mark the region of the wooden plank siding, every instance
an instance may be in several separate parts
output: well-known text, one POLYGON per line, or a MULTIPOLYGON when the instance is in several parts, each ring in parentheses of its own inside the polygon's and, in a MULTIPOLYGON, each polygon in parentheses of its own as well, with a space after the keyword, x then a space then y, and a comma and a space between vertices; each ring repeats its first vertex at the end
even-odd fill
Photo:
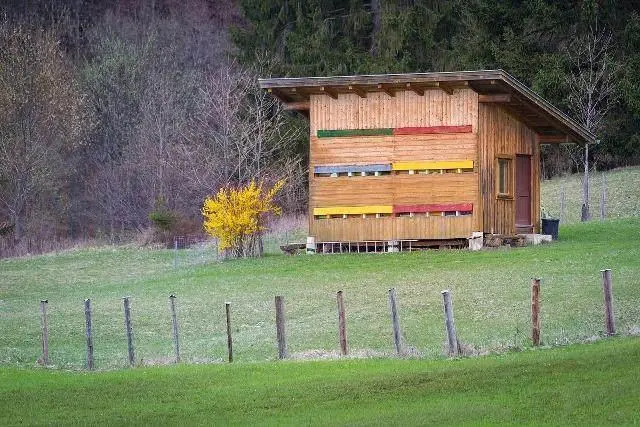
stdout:
POLYGON ((315 178, 312 188, 313 192, 310 203, 311 207, 354 206, 408 204, 477 203, 478 174, 474 173, 452 174, 416 175, 396 175, 356 177, 315 178))
POLYGON ((340 241, 376 241, 401 239, 406 240, 419 238, 428 239, 450 239, 458 234, 459 230, 471 230, 473 226, 473 215, 464 216, 430 217, 422 216, 408 217, 358 218, 336 219, 320 219, 314 221, 314 231, 317 242, 340 241))
POLYGON ((465 169, 472 170, 474 166, 474 160, 450 160, 448 161, 403 161, 399 162, 397 161, 392 163, 392 170, 396 171, 421 170, 437 171, 442 170, 450 170, 465 169))
POLYGON ((515 201, 513 197, 507 198, 498 198, 496 188, 496 172, 497 155, 513 156, 513 167, 515 167, 515 155, 520 154, 531 156, 531 216, 535 232, 539 232, 540 214, 540 203, 539 146, 535 132, 512 116, 498 105, 480 103, 479 110, 478 138, 480 157, 480 191, 482 195, 483 209, 483 228, 485 233, 508 234, 515 234, 515 201))
POLYGON ((364 99, 354 93, 342 94, 336 99, 323 95, 310 95, 310 136, 316 136, 319 129, 365 129, 472 125, 473 132, 477 132, 478 116, 478 94, 470 89, 455 89, 452 96, 441 90, 425 90, 423 97, 409 90, 398 91, 393 98, 382 92, 369 92, 364 99))
POLYGON ((431 204, 409 205, 393 205, 393 213, 413 213, 450 212, 468 212, 473 210, 473 203, 460 203, 456 204, 431 204))
POLYGON ((311 167, 326 165, 347 164, 357 165, 390 163, 394 161, 424 161, 477 160, 477 134, 467 134, 441 135, 404 135, 386 136, 319 138, 311 136, 310 145, 310 157, 311 167))
POLYGON ((411 91, 398 91, 393 98, 383 92, 370 92, 365 99, 355 94, 342 94, 336 99, 323 95, 310 95, 310 144, 309 205, 310 233, 318 242, 411 239, 443 239, 468 237, 472 231, 482 231, 481 199, 479 194, 478 121, 477 93, 469 89, 456 89, 451 96, 441 90, 426 90, 423 97, 411 91), (433 217, 422 216, 402 217, 314 219, 313 208, 349 206, 397 205, 438 204, 473 204, 473 215, 433 217), (448 161, 473 161, 473 172, 433 174, 394 174, 378 176, 326 177, 314 177, 314 168, 329 165, 352 165, 383 164, 397 162, 443 162, 448 161), (432 127, 438 126, 460 126, 461 133, 407 134, 360 136, 333 136, 325 133, 320 139, 316 136, 318 130, 349 130, 432 127))
POLYGON ((440 126, 418 127, 383 128, 349 129, 319 129, 316 136, 319 138, 338 137, 371 136, 402 135, 444 134, 467 133, 472 133, 472 125, 464 125, 462 126, 440 126))
POLYGON ((395 185, 393 185, 393 204, 434 204, 457 203, 472 203, 476 204, 480 201, 477 200, 478 174, 474 173, 467 174, 403 175, 393 176, 395 185))
POLYGON ((309 204, 311 209, 318 207, 349 206, 386 205, 393 205, 394 201, 393 193, 394 183, 392 175, 376 177, 375 176, 357 177, 315 178, 312 183, 310 190, 312 191, 309 204))

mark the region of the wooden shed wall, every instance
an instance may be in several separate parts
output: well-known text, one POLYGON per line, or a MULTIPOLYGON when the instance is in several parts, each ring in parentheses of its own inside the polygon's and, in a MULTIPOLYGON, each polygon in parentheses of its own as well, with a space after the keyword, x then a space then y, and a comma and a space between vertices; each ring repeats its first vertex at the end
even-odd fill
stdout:
POLYGON ((479 107, 478 124, 478 135, 480 158, 480 181, 483 204, 483 227, 485 233, 508 234, 515 234, 515 198, 503 199, 497 197, 496 186, 496 167, 498 155, 515 156, 519 154, 531 156, 531 216, 534 227, 534 232, 539 232, 540 214, 540 156, 536 133, 514 117, 509 114, 498 105, 480 103, 479 107))
POLYGON ((317 241, 353 241, 407 239, 439 239, 468 237, 472 231, 480 231, 482 226, 481 198, 479 194, 478 121, 477 93, 469 89, 457 89, 450 95, 440 90, 427 90, 422 97, 410 91, 399 91, 394 98, 383 92, 370 92, 365 99, 355 94, 340 94, 337 100, 325 95, 311 95, 310 110, 311 141, 310 146, 310 176, 309 201, 310 234, 315 236, 317 241), (425 175, 398 175, 338 177, 314 177, 314 166, 349 164, 359 165, 392 163, 398 161, 442 161, 447 160, 474 160, 474 172, 425 175), (424 216, 404 217, 314 219, 313 208, 319 207, 450 203, 473 202, 473 214, 465 216, 428 217, 424 216), (317 138, 317 130, 338 129, 364 129, 437 126, 460 126, 471 125, 472 133, 448 134, 369 136, 317 138))
POLYGON ((389 217, 360 219, 356 218, 338 219, 323 219, 315 220, 312 235, 316 236, 317 241, 367 241, 378 240, 414 239, 418 236, 427 239, 449 239, 457 237, 462 229, 466 234, 458 237, 468 237, 470 231, 473 227, 473 216, 464 216, 452 217, 389 217))
POLYGON ((361 129, 418 126, 472 125, 475 133, 478 123, 478 94, 470 89, 457 89, 451 95, 441 90, 425 90, 423 97, 411 91, 398 91, 393 98, 383 92, 368 92, 366 98, 362 98, 354 93, 340 94, 337 100, 325 95, 310 95, 310 130, 313 137, 319 129, 361 129))

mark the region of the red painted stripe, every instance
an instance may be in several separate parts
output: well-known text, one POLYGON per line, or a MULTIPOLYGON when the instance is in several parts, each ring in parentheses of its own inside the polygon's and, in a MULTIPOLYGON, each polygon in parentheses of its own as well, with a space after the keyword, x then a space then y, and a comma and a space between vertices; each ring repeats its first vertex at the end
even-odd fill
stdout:
POLYGON ((472 133, 472 125, 464 125, 460 126, 442 126, 420 127, 409 127, 393 128, 393 135, 406 135, 429 134, 436 134, 459 133, 472 133))
POLYGON ((473 210, 473 203, 459 203, 457 204, 428 204, 406 205, 393 205, 393 213, 407 213, 411 212, 415 213, 438 212, 459 211, 464 212, 473 210))

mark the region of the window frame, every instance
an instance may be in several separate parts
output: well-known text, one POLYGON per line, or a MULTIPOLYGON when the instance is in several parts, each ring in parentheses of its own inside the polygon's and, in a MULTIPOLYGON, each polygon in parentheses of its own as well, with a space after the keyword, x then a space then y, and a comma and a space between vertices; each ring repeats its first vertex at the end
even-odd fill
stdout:
POLYGON ((515 156, 506 154, 500 154, 496 156, 496 168, 495 191, 497 199, 505 199, 510 200, 514 198, 515 174, 515 161, 514 163, 515 156), (507 176, 501 180, 503 170, 507 172, 507 176), (504 188, 501 189, 501 183, 504 183, 504 188), (502 167, 503 163, 507 166, 503 169, 502 167))

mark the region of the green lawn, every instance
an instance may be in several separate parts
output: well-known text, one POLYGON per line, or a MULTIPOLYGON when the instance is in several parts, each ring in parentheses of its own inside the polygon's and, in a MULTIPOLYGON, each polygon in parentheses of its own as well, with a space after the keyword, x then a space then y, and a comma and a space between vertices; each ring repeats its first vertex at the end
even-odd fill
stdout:
MULTIPOLYGON (((636 216, 640 216, 640 167, 627 167, 604 172, 593 172, 590 177, 590 206, 592 218, 598 221, 600 217, 600 203, 603 185, 603 174, 606 178, 607 198, 605 206, 606 218, 610 219, 636 216)), ((556 218, 562 217, 563 223, 575 223, 580 221, 582 198, 582 174, 574 174, 566 177, 559 177, 549 180, 543 181, 541 187, 541 198, 542 204, 549 214, 556 218), (564 213, 561 209, 562 190, 564 189, 564 213)))
POLYGON ((207 365, 185 365, 89 373, 9 368, 0 368, 0 425, 96 424, 105 425, 167 425, 465 425, 474 424, 587 425, 635 424, 639 419, 640 386, 640 338, 602 340, 594 344, 564 347, 543 351, 533 350, 490 357, 438 361, 383 359, 307 362, 268 362, 257 364, 207 365))
POLYGON ((637 334, 640 329, 640 218, 561 226, 559 241, 551 245, 475 252, 449 250, 394 254, 268 256, 262 259, 215 262, 174 268, 172 251, 128 248, 79 249, 56 254, 0 261, 0 365, 31 367, 40 355, 39 300, 49 299, 50 361, 56 368, 81 369, 85 364, 83 298, 92 297, 94 308, 94 343, 97 369, 126 367, 126 344, 121 296, 131 295, 136 357, 141 364, 166 364, 172 361, 171 325, 168 294, 177 293, 183 360, 192 363, 222 361, 226 356, 224 301, 231 301, 235 356, 237 362, 273 361, 276 355, 273 297, 282 293, 286 302, 289 349, 294 358, 334 357, 338 348, 335 291, 344 290, 347 313, 347 327, 350 348, 355 356, 388 355, 394 353, 387 301, 387 289, 396 286, 405 340, 417 356, 428 358, 442 357, 445 342, 440 291, 451 288, 459 339, 475 352, 484 353, 529 346, 530 277, 542 277, 542 340, 548 345, 582 342, 601 336, 604 329, 600 269, 612 268, 615 311, 620 334, 637 334))

